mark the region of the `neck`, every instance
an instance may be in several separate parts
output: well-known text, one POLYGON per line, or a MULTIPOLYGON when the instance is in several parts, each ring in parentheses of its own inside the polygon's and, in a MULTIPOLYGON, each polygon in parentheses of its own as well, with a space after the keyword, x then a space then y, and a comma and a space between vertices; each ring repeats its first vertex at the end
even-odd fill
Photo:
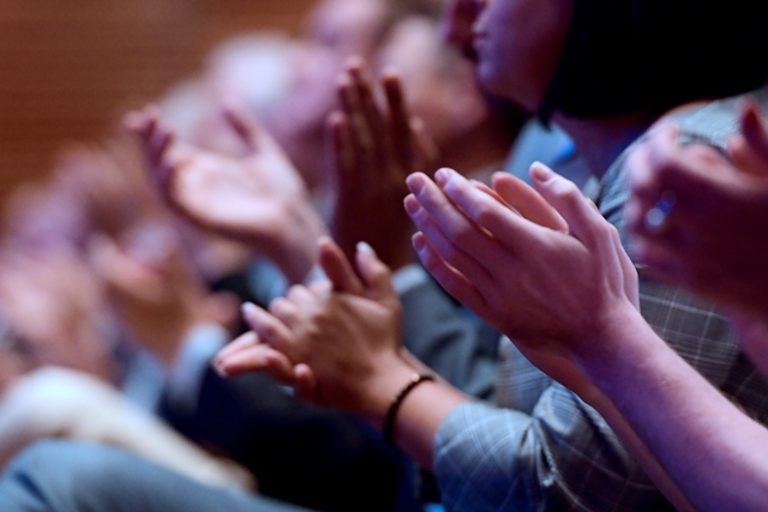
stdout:
POLYGON ((583 159, 595 177, 601 178, 610 166, 630 144, 651 126, 656 119, 656 116, 638 115, 594 119, 582 119, 567 117, 556 112, 553 120, 562 127, 571 138, 579 154, 583 159))

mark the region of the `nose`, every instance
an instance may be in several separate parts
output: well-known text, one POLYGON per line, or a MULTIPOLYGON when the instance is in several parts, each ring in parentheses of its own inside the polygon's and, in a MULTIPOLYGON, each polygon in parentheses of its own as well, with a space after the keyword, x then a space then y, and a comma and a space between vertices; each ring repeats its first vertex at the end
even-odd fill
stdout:
POLYGON ((473 27, 478 17, 484 8, 486 0, 450 0, 444 11, 441 22, 441 31, 443 39, 450 44, 459 47, 466 54, 470 56, 474 54, 472 47, 473 31, 473 27))

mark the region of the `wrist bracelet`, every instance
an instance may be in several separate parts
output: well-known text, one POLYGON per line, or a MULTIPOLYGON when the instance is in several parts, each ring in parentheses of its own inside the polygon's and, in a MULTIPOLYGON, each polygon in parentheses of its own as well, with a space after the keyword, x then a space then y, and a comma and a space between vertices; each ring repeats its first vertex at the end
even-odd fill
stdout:
POLYGON ((420 384, 427 381, 435 381, 435 375, 428 373, 418 373, 413 375, 409 382, 400 390, 391 403, 387 410, 384 422, 383 431, 384 440, 390 443, 394 443, 394 433, 397 414, 402 403, 409 393, 420 384))

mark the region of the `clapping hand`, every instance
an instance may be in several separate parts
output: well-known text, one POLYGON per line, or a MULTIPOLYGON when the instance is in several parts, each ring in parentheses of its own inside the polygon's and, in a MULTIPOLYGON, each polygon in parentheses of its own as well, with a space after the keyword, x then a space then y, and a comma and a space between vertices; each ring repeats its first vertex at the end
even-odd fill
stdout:
POLYGON ((325 232, 324 227, 310 203, 307 191, 296 170, 269 135, 231 110, 224 111, 227 122, 242 143, 243 155, 235 157, 205 150, 176 140, 173 132, 161 122, 157 113, 152 108, 130 115, 126 122, 141 140, 148 168, 162 195, 173 208, 201 227, 245 243, 258 252, 272 259, 283 271, 290 281, 301 281, 312 266, 316 239, 325 232))

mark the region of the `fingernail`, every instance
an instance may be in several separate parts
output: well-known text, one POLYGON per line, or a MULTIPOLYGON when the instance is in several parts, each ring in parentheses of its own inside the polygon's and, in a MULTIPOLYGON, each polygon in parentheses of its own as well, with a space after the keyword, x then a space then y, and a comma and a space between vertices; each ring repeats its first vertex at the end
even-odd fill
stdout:
POLYGON ((363 254, 367 256, 375 256, 375 252, 371 246, 367 242, 361 241, 356 244, 356 249, 359 254, 363 254))
POLYGON ((530 166, 529 171, 531 178, 542 183, 547 181, 555 177, 555 173, 553 172, 546 166, 540 162, 536 161, 530 166))
POLYGON ((442 187, 451 180, 456 173, 452 170, 445 167, 441 168, 443 169, 438 169, 435 175, 435 182, 442 187))
POLYGON ((244 317, 249 318, 253 316, 257 311, 257 307, 254 303, 250 302, 246 302, 241 305, 241 311, 244 317))
POLYGON ((424 184, 423 178, 419 173, 415 173, 410 175, 406 178, 406 183, 410 191, 414 194, 418 194, 423 190, 424 184))
POLYGON ((412 244, 416 252, 421 252, 425 247, 425 242, 423 233, 417 232, 412 236, 411 241, 412 239, 412 244))
POLYGON ((228 373, 226 368, 222 361, 221 361, 217 359, 214 363, 213 366, 214 370, 216 371, 218 375, 225 378, 228 377, 228 373))
POLYGON ((407 213, 411 216, 415 215, 418 211, 420 207, 419 203, 413 195, 409 194, 404 200, 404 206, 407 213))

